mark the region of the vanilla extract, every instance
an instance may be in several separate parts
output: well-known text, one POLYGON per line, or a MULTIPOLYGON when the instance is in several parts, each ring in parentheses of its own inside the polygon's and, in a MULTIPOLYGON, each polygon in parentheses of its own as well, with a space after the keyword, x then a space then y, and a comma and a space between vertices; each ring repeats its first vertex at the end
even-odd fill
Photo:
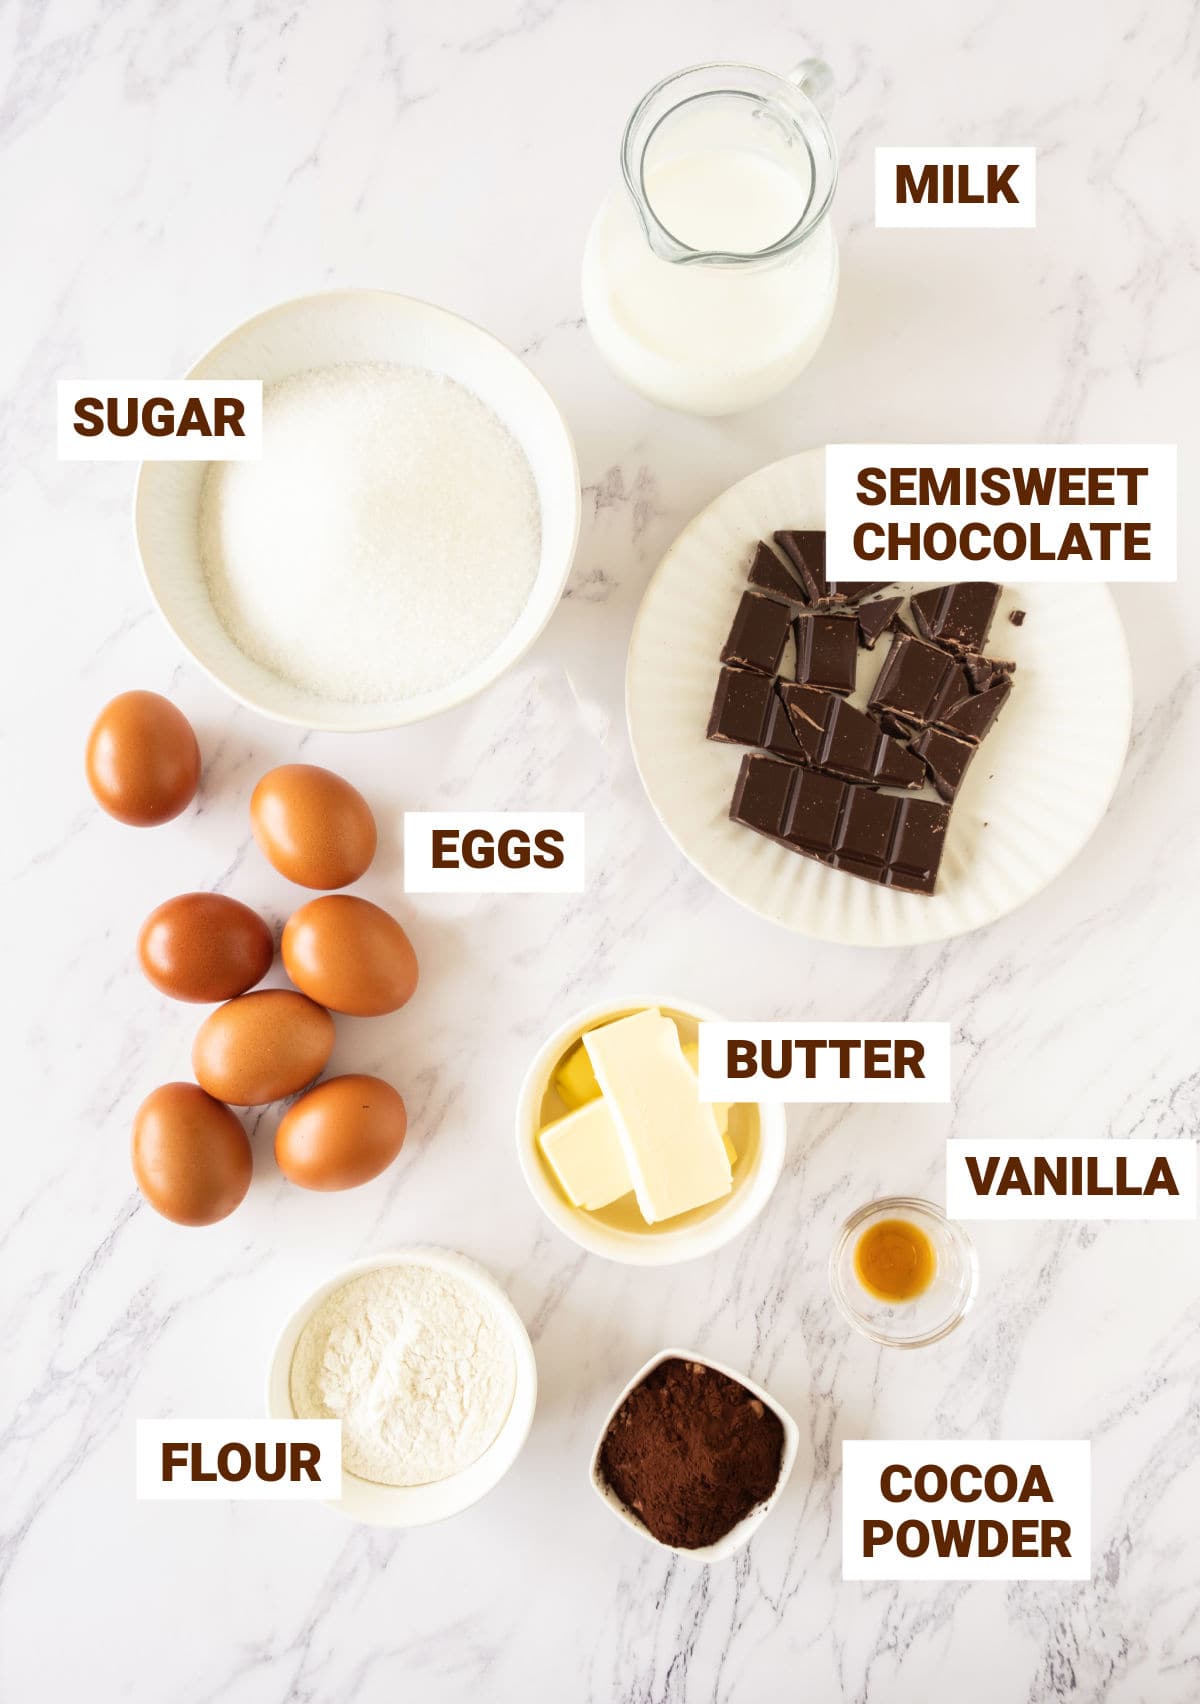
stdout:
POLYGON ((991 1155, 982 1166, 974 1155, 965 1156, 965 1165, 977 1195, 1068 1196, 1108 1197, 1123 1196, 1180 1195, 1179 1187, 1166 1156, 1155 1156, 1144 1175, 1132 1175, 1129 1156, 1115 1155, 1111 1165, 1111 1181, 1103 1180, 1110 1172, 1108 1161, 1102 1166, 1100 1155, 1035 1156, 1030 1163, 1015 1154, 1002 1162, 999 1155, 991 1155))

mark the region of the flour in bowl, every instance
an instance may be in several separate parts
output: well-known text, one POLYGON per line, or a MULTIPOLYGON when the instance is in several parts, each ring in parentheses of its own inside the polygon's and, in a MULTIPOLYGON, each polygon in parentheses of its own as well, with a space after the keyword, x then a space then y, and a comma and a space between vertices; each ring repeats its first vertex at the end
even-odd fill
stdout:
POLYGON ((302 372, 264 387, 262 460, 212 463, 202 485, 199 520, 201 560, 215 612, 235 644, 248 656, 303 691, 332 700, 370 703, 401 700, 444 687, 482 663, 510 633, 530 596, 540 561, 540 509, 532 469, 514 437, 483 401, 444 375, 395 364, 346 364, 302 372))
POLYGON ((291 1401, 298 1418, 341 1419, 343 1469, 362 1479, 393 1486, 414 1486, 444 1480, 472 1465, 494 1441, 510 1412, 515 1389, 516 1361, 511 1339, 485 1294, 457 1274, 422 1265, 383 1266, 353 1279, 331 1294, 308 1322, 299 1337, 290 1372, 291 1401))

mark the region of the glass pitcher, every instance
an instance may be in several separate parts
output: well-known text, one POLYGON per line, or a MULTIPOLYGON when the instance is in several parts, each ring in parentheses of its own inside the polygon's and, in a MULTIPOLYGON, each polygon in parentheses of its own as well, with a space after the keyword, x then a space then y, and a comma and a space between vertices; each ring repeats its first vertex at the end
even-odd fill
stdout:
POLYGON ((624 180, 597 214, 585 247, 582 284, 584 308, 591 333, 606 361, 629 384, 651 399, 686 412, 715 416, 750 407, 786 387, 812 358, 830 322, 837 293, 838 257, 829 214, 837 178, 836 146, 824 115, 833 81, 826 65, 809 59, 785 78, 747 65, 710 64, 681 71, 658 84, 641 101, 626 126, 620 150, 624 180))

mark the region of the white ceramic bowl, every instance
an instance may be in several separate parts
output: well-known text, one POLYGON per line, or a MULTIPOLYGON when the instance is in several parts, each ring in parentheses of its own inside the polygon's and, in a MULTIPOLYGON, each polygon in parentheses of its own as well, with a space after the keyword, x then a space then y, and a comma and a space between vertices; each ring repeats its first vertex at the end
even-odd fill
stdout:
POLYGON ((718 1201, 655 1226, 646 1225, 630 1199, 595 1213, 574 1207, 563 1194, 541 1154, 536 1135, 548 1116, 560 1116, 565 1110, 551 1084, 555 1067, 584 1031, 606 1021, 653 1006, 679 1021, 686 1041, 700 1020, 720 1021, 719 1014, 678 997, 647 997, 600 1003, 573 1016, 551 1035, 533 1058, 519 1094, 516 1117, 516 1143, 521 1168, 530 1192, 549 1220, 580 1247, 614 1261, 634 1265, 672 1265, 713 1252, 737 1236, 761 1212, 779 1180, 786 1152, 786 1114, 783 1106, 752 1103, 736 1108, 731 1117, 738 1121, 732 1132, 739 1154, 731 1193, 718 1201))
POLYGON ((750 1539, 774 1507, 787 1482, 795 1462, 799 1440, 799 1429, 790 1414, 765 1390, 740 1372, 698 1352, 667 1347, 651 1358, 625 1386, 605 1418, 591 1460, 589 1474, 593 1489, 612 1513, 626 1525, 660 1548, 683 1558, 701 1563, 720 1561, 740 1550, 750 1539), (670 1358, 698 1362, 734 1380, 779 1416, 784 1432, 784 1443, 779 1478, 770 1496, 713 1545, 688 1549, 668 1545, 657 1539, 609 1487, 600 1472, 600 1452, 610 1424, 626 1398, 658 1365, 670 1358))
POLYGON ((524 1324, 505 1292, 485 1269, 462 1255, 446 1249, 417 1246, 356 1261, 332 1275, 302 1302, 282 1328, 270 1356, 267 1384, 267 1411, 270 1418, 295 1418, 290 1391, 290 1371, 296 1347, 306 1323, 329 1296, 353 1278, 381 1268, 403 1265, 420 1265, 444 1271, 475 1286, 510 1334, 516 1369, 514 1396, 508 1416, 492 1444, 471 1466, 443 1481, 412 1487, 385 1486, 343 1473, 342 1498, 329 1504, 356 1521, 390 1527, 410 1527, 428 1524, 459 1513, 482 1498, 498 1484, 516 1460, 528 1436, 536 1404, 537 1372, 533 1350, 524 1324))
POLYGON ((443 309, 387 291, 343 290, 285 301, 235 328, 194 365, 187 377, 282 379, 306 369, 353 362, 394 362, 447 374, 484 401, 513 434, 529 461, 538 491, 542 531, 540 567, 524 611, 495 651, 464 676, 437 690, 389 702, 357 704, 318 697, 286 682, 239 651, 211 605, 200 561, 197 515, 205 462, 146 462, 140 467, 135 494, 135 537, 149 589, 163 616, 189 654, 235 698, 275 720, 327 731, 366 731, 416 722, 461 703, 484 689, 531 646, 557 605, 571 565, 578 534, 581 502, 578 469, 569 429, 546 390, 517 356, 483 329, 443 309))

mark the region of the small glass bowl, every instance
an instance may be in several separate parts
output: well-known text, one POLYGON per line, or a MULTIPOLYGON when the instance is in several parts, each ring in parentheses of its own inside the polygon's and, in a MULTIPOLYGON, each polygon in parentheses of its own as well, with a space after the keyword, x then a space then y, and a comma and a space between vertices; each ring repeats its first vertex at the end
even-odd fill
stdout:
POLYGON ((851 1215, 842 1227, 830 1256, 829 1280, 836 1304, 852 1325, 870 1339, 887 1347, 919 1348, 946 1337, 964 1318, 975 1301, 978 1282, 978 1264, 974 1246, 966 1231, 930 1202, 918 1198, 891 1197, 868 1204, 851 1215), (856 1274, 854 1256, 859 1237, 873 1224, 889 1218, 905 1218, 927 1234, 935 1250, 936 1266, 932 1282, 919 1296, 904 1302, 892 1303, 871 1295, 856 1274))

